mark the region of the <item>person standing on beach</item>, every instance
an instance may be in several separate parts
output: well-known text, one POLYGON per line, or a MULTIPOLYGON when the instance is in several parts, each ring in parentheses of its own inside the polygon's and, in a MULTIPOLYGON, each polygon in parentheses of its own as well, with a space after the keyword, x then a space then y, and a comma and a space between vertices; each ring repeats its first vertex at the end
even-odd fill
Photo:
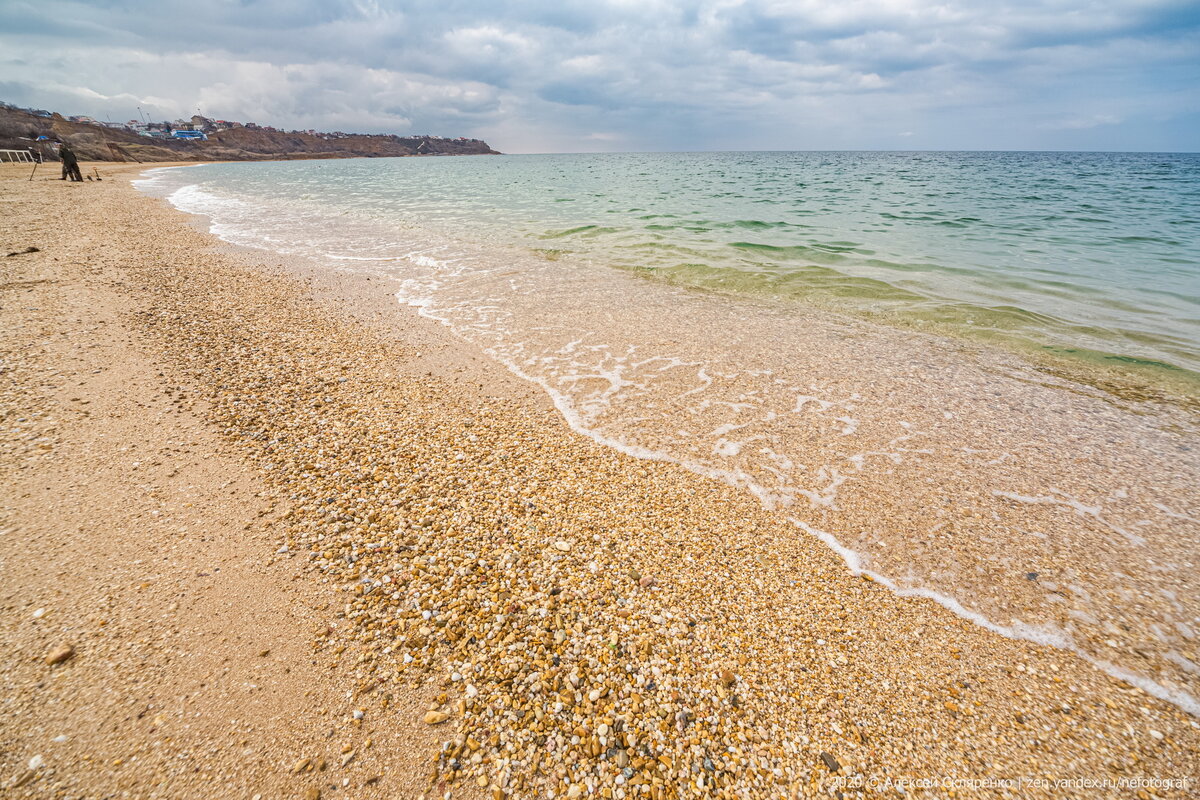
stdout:
POLYGON ((83 180, 76 153, 64 142, 59 149, 59 154, 62 161, 62 180, 66 180, 69 175, 71 182, 82 182, 83 180))

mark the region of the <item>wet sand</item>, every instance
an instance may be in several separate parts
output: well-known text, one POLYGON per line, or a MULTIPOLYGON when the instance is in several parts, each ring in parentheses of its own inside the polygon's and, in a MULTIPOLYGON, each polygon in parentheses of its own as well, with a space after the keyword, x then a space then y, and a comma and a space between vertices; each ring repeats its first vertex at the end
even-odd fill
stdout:
MULTIPOLYGON (((162 202, 140 196, 127 183, 134 170, 109 166, 100 185, 24 180, 27 171, 2 168, 4 250, 41 249, 2 260, 3 577, 6 694, 0 774, 17 796, 211 796, 436 797, 678 797, 901 796, 891 785, 911 780, 906 796, 1187 797, 1196 785, 1140 788, 1129 781, 1181 781, 1197 774, 1197 720, 1060 650, 1002 638, 920 598, 903 598, 847 570, 836 554, 742 492, 670 464, 635 460, 572 432, 544 398, 360 276, 327 276, 223 247, 162 202), (74 654, 51 666, 48 652, 65 643, 74 654), (1055 781, 1108 781, 1101 789, 1055 781)), ((868 498, 853 513, 869 518, 868 498)))

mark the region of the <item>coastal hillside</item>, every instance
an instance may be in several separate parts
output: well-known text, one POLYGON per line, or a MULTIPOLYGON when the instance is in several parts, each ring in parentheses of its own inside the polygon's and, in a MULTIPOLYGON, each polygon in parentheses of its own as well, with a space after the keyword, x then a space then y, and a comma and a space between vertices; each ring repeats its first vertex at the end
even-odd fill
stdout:
MULTIPOLYGON (((39 135, 68 142, 83 160, 152 162, 229 160, 236 161, 293 159, 497 154, 485 141, 468 139, 452 139, 429 136, 404 137, 384 134, 328 134, 313 132, 288 132, 258 127, 232 127, 207 133, 205 139, 178 139, 167 137, 150 137, 137 132, 93 122, 72 121, 57 113, 46 116, 11 107, 0 107, 0 149, 24 150, 35 146, 39 135)), ((43 146, 43 157, 54 158, 50 148, 43 146)))

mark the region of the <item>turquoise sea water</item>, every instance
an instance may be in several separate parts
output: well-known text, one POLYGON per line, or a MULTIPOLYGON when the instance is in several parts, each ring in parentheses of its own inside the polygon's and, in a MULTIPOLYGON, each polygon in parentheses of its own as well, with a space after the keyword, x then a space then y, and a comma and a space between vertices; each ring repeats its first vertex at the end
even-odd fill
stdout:
POLYGON ((221 197, 289 202, 297 212, 333 214, 402 228, 425 227, 458 237, 525 248, 547 257, 615 267, 682 284, 783 296, 890 321, 985 338, 1032 352, 1132 370, 1151 378, 1200 381, 1200 154, 771 152, 761 153, 592 154, 211 165, 188 170, 188 180, 221 197))

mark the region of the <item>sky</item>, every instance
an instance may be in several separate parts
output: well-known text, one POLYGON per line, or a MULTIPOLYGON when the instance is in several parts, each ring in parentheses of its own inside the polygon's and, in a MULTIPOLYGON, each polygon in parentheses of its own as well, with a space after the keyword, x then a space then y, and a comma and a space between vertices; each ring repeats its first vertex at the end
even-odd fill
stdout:
POLYGON ((156 120, 202 115, 287 128, 477 137, 506 152, 713 150, 1200 150, 1200 2, 1193 0, 703 0, 688 3, 651 0, 414 0, 406 3, 383 0, 5 0, 0 5, 0 101, 123 122, 143 113, 156 120))

